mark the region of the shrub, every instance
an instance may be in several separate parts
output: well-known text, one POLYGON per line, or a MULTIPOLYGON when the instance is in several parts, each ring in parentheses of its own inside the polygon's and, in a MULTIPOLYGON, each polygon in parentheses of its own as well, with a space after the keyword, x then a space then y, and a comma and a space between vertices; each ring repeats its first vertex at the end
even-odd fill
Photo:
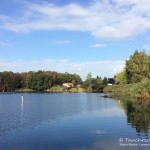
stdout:
POLYGON ((117 85, 112 86, 108 86, 104 88, 104 92, 108 93, 112 92, 113 95, 127 95, 133 97, 139 98, 143 100, 147 100, 145 101, 149 100, 150 102, 150 80, 147 78, 143 78, 141 82, 133 84, 117 85))

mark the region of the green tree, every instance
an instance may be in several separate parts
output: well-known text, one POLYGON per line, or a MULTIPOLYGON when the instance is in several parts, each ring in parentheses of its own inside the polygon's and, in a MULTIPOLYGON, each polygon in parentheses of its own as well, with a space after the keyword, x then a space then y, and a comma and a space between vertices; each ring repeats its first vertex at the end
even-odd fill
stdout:
POLYGON ((108 79, 108 83, 112 84, 116 84, 114 83, 116 82, 114 78, 108 78, 107 81, 108 79))
POLYGON ((135 83, 139 82, 144 78, 149 78, 150 80, 150 56, 148 56, 145 52, 145 51, 140 52, 136 51, 135 51, 133 55, 130 56, 129 60, 126 61, 126 69, 125 67, 126 72, 127 82, 130 83, 135 83))
POLYGON ((123 71, 119 73, 116 75, 115 76, 115 80, 120 84, 126 84, 127 82, 126 71, 124 69, 123 71))
POLYGON ((19 88, 21 88, 21 77, 19 73, 7 72, 4 72, 0 73, 0 91, 8 92, 13 91, 19 88))
POLYGON ((95 92, 100 92, 103 88, 104 87, 103 82, 101 78, 102 77, 97 76, 97 77, 92 79, 92 91, 95 92))
POLYGON ((83 84, 83 87, 87 89, 88 92, 92 92, 92 74, 90 73, 88 73, 86 77, 86 79, 83 84))
POLYGON ((106 86, 107 86, 108 82, 108 80, 105 76, 102 81, 103 81, 103 85, 106 86))

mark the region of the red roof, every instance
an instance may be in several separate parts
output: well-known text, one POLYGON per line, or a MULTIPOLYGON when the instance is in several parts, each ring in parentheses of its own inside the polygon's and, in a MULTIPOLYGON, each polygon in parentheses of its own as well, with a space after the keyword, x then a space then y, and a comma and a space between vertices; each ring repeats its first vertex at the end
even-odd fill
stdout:
POLYGON ((69 82, 66 84, 69 86, 73 86, 73 83, 69 82))

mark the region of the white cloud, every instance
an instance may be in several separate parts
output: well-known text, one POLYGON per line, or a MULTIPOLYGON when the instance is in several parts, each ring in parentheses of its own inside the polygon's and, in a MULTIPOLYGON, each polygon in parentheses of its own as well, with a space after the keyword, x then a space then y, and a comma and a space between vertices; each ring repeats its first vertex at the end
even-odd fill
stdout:
POLYGON ((116 75, 117 74, 122 71, 123 71, 123 69, 125 66, 125 62, 119 65, 114 67, 112 73, 116 75))
POLYGON ((97 38, 102 39, 122 39, 131 37, 142 33, 150 29, 150 9, 149 0, 117 0, 106 1, 104 0, 94 0, 87 6, 80 6, 82 5, 72 3, 60 6, 55 5, 51 3, 41 2, 40 4, 36 3, 28 3, 22 8, 19 9, 23 11, 15 17, 3 16, 1 14, 0 20, 4 23, 0 27, 2 29, 10 30, 16 32, 28 32, 34 30, 68 30, 89 32, 90 33, 97 38))
POLYGON ((95 77, 98 75, 104 77, 104 76, 108 77, 112 77, 114 76, 116 72, 116 68, 120 71, 123 69, 125 61, 95 61, 87 62, 63 60, 49 60, 51 59, 36 61, 38 60, 26 61, 20 60, 10 61, 1 59, 0 62, 0 71, 6 71, 23 72, 27 71, 48 70, 55 71, 65 73, 63 72, 75 73, 79 74, 82 78, 83 80, 86 79, 86 75, 90 72, 92 73, 93 77, 95 77))
POLYGON ((101 44, 97 43, 97 44, 90 45, 89 47, 94 48, 106 47, 106 45, 105 44, 101 44))

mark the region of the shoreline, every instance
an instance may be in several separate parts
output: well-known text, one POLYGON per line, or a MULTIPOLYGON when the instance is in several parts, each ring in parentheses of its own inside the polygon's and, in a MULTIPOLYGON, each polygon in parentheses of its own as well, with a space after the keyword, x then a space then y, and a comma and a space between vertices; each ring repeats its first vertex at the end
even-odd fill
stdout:
POLYGON ((141 82, 130 84, 118 85, 108 86, 104 88, 104 92, 109 93, 111 95, 125 96, 133 98, 136 98, 137 100, 140 99, 143 101, 148 102, 150 102, 150 80, 146 78, 144 78, 141 82))

